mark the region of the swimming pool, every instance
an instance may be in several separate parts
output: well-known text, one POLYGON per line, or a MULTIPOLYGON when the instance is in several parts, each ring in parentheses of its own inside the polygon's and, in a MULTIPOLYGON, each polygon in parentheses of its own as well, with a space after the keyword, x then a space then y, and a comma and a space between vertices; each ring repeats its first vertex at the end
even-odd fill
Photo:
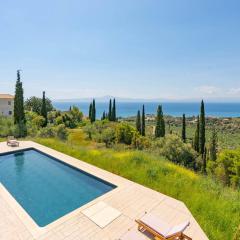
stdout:
POLYGON ((29 149, 16 152, 0 155, 0 181, 3 185, 41 228, 74 210, 100 196, 114 189, 116 186, 87 173, 64 163, 59 160, 39 151, 35 149, 29 149))

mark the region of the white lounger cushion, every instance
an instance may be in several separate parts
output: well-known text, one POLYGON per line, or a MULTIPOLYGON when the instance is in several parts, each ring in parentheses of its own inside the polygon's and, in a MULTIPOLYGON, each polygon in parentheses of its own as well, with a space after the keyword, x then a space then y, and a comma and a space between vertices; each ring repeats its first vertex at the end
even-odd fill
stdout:
POLYGON ((145 214, 140 220, 145 224, 166 238, 171 236, 177 233, 182 232, 189 226, 190 222, 188 221, 187 221, 175 226, 171 226, 167 224, 161 219, 160 218, 155 216, 152 214, 145 214))
POLYGON ((190 222, 188 221, 186 221, 182 223, 171 228, 166 237, 170 237, 177 233, 183 232, 190 224, 190 222))

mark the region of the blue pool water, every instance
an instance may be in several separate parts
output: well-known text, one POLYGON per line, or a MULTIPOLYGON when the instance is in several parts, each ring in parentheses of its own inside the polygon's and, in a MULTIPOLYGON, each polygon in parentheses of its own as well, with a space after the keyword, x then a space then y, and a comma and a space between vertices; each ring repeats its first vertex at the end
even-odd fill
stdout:
POLYGON ((94 199, 112 190, 115 186, 82 171, 76 169, 40 152, 33 149, 22 151, 4 155, 0 155, 0 181, 4 186, 39 226, 43 227, 94 199))

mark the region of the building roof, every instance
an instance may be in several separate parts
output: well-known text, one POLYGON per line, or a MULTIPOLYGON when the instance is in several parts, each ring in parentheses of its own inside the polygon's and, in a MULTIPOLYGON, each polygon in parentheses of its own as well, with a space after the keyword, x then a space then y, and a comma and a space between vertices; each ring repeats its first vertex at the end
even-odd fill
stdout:
POLYGON ((14 99, 14 96, 9 94, 0 94, 0 99, 14 99))

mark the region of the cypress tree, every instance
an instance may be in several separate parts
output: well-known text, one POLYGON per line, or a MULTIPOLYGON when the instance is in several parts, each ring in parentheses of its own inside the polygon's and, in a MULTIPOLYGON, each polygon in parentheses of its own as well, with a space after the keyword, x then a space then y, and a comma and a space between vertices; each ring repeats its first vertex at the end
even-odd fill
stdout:
POLYGON ((143 104, 142 109, 142 119, 141 132, 142 136, 145 136, 145 107, 143 104))
POLYGON ((169 134, 172 134, 171 125, 170 121, 167 122, 168 126, 168 130, 169 134))
POLYGON ((165 123, 163 115, 163 113, 162 111, 161 118, 161 124, 162 128, 161 126, 162 130, 162 137, 166 136, 165 135, 165 123))
POLYGON ((156 124, 155 133, 155 137, 164 137, 165 135, 165 124, 163 116, 162 107, 163 106, 159 105, 157 111, 156 124))
POLYGON ((210 154, 210 160, 212 161, 216 161, 217 157, 217 133, 215 128, 213 126, 211 139, 209 152, 210 154))
POLYGON ((92 103, 90 103, 89 108, 89 115, 88 115, 90 122, 92 118, 92 103))
POLYGON ((91 122, 95 122, 96 120, 96 112, 95 99, 93 99, 92 106, 91 120, 91 122))
POLYGON ((23 89, 21 80, 20 75, 20 70, 17 70, 17 79, 15 89, 14 107, 14 123, 17 124, 25 124, 25 117, 24 106, 24 102, 23 89))
POLYGON ((160 114, 161 110, 161 106, 159 105, 157 110, 156 123, 155 133, 155 137, 160 137, 161 133, 161 121, 160 116, 161 112, 160 114))
POLYGON ((112 121, 112 101, 110 98, 109 104, 109 108, 108 117, 109 121, 112 121))
POLYGON ((111 116, 112 120, 112 121, 116 121, 116 104, 115 99, 114 97, 113 101, 112 114, 112 118, 111 116))
POLYGON ((102 116, 101 120, 105 120, 106 119, 106 115, 105 110, 102 115, 102 116))
POLYGON ((140 110, 138 110, 137 114, 136 123, 136 127, 137 131, 141 134, 141 117, 140 110))
POLYGON ((202 168, 202 173, 206 174, 206 170, 207 160, 207 151, 206 147, 204 147, 204 151, 202 155, 202 161, 203 159, 202 168))
POLYGON ((14 105, 14 122, 15 124, 19 122, 20 115, 19 112, 19 98, 20 94, 19 96, 20 84, 20 74, 18 69, 17 71, 17 80, 15 86, 15 90, 14 105))
POLYGON ((182 121, 182 139, 185 144, 186 142, 186 121, 185 114, 183 114, 182 121))
POLYGON ((44 117, 45 121, 44 119, 43 127, 46 127, 47 125, 47 113, 46 104, 45 91, 43 91, 42 103, 41 110, 41 116, 44 117))
POLYGON ((204 155, 205 143, 206 139, 205 138, 205 112, 204 103, 202 99, 200 111, 200 115, 199 132, 199 148, 200 154, 204 155))
POLYGON ((199 124, 200 126, 199 119, 199 115, 197 118, 197 124, 195 133, 194 138, 193 145, 195 146, 193 146, 195 151, 198 152, 199 152, 199 124))

